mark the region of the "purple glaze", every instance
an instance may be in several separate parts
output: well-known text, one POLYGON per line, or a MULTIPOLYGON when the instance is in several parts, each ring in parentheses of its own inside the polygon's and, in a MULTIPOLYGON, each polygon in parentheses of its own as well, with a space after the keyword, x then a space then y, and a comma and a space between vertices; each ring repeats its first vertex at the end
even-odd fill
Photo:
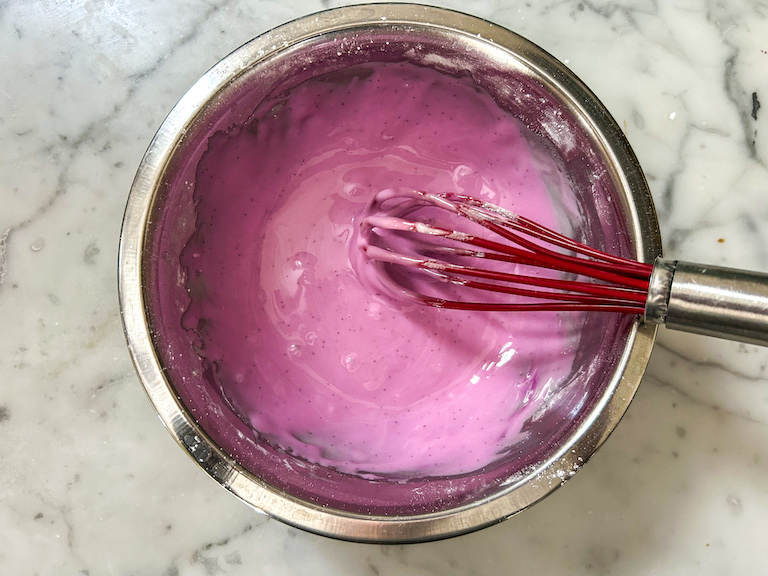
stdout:
POLYGON ((526 440, 526 425, 571 376, 584 320, 582 314, 482 314, 406 305, 371 291, 373 268, 356 252, 355 233, 367 205, 377 192, 391 187, 469 194, 519 212, 550 227, 562 228, 562 214, 543 174, 556 173, 555 167, 542 165, 527 130, 470 81, 408 64, 377 63, 307 81, 261 107, 248 123, 212 136, 198 167, 195 187, 196 231, 180 257, 191 302, 183 317, 183 326, 194 333, 207 376, 246 423, 276 448, 306 460, 364 477, 413 478, 462 474, 487 466, 526 440))

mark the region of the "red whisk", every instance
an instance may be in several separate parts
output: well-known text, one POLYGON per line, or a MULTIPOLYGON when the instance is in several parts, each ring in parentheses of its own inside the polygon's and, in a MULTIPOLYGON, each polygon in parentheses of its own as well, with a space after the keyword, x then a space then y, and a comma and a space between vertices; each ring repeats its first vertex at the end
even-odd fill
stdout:
POLYGON ((664 324, 668 327, 761 344, 768 344, 768 275, 661 259, 649 264, 611 255, 585 245, 502 208, 466 195, 384 191, 378 193, 361 225, 359 246, 370 260, 379 263, 388 281, 399 293, 416 299, 421 303, 439 308, 484 311, 603 311, 639 314, 647 321, 664 324), (419 270, 426 280, 420 280, 406 271, 419 270), (455 230, 468 222, 474 231, 455 230))

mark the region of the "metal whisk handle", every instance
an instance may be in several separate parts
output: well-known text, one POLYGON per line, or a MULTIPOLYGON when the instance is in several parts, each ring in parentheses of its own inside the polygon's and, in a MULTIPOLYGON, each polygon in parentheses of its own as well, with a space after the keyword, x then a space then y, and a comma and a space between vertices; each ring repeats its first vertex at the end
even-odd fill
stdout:
POLYGON ((645 316, 646 321, 664 325, 671 329, 740 341, 764 346, 768 344, 768 274, 657 258, 649 287, 645 316))

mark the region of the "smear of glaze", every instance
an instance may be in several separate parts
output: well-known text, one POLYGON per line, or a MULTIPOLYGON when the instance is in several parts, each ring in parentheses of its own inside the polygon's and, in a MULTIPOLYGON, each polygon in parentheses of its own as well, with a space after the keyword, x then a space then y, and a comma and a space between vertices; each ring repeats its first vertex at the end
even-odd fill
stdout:
POLYGON ((350 473, 401 479, 472 472, 494 461, 525 435, 526 423, 570 376, 583 318, 579 315, 546 313, 500 314, 451 311, 399 303, 370 289, 372 268, 355 255, 355 232, 371 198, 382 189, 402 187, 437 193, 449 191, 472 195, 513 210, 549 226, 557 226, 558 215, 523 127, 469 80, 404 63, 377 63, 310 80, 264 106, 248 124, 211 137, 198 169, 195 193, 198 228, 181 255, 191 302, 183 318, 184 327, 197 333, 200 355, 233 408, 261 436, 288 453, 350 473))

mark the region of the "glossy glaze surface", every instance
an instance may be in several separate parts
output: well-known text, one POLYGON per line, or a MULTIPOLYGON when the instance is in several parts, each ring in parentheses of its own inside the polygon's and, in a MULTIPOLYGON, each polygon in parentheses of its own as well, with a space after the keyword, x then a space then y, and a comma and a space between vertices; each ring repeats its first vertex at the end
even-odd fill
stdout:
POLYGON ((354 67, 304 82, 289 93, 263 103, 248 124, 213 136, 199 165, 195 185, 196 233, 181 254, 191 302, 182 322, 196 332, 209 373, 240 415, 270 442, 295 455, 350 473, 399 478, 468 473, 493 462, 528 434, 524 426, 569 379, 581 334, 583 315, 570 313, 493 314, 428 308, 380 291, 377 282, 378 269, 358 249, 357 232, 375 194, 390 187, 469 194, 526 214, 553 228, 569 224, 560 206, 572 195, 563 182, 558 190, 544 176, 557 172, 551 159, 533 149, 533 135, 466 77, 456 77, 407 63, 378 63, 354 67))

